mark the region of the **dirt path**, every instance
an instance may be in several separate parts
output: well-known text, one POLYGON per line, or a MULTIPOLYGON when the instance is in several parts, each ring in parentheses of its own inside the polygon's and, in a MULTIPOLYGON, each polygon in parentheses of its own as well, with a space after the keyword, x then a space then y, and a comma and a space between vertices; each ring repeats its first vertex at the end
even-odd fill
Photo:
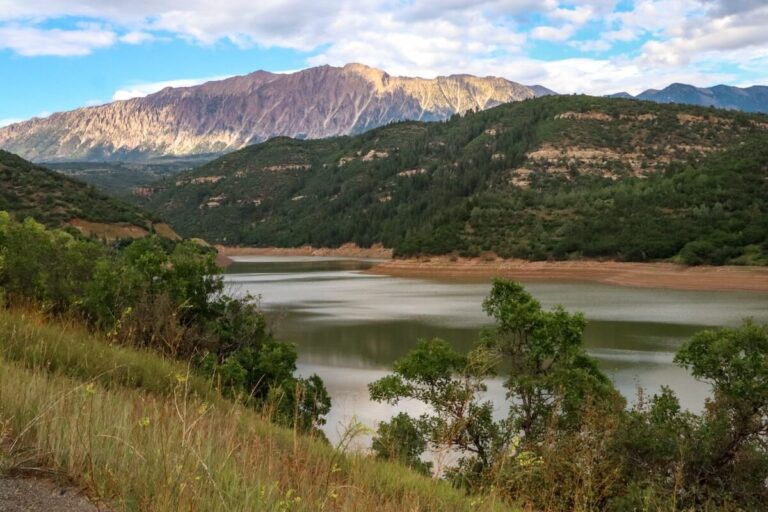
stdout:
POLYGON ((47 479, 27 478, 0 478, 0 512, 96 512, 100 510, 84 497, 77 489, 67 486, 63 486, 47 479))
POLYGON ((492 261, 443 257, 433 257, 421 259, 397 259, 385 262, 370 269, 370 273, 394 276, 463 279, 489 279, 493 277, 503 277, 522 280, 547 280, 592 282, 628 286, 688 290, 739 291, 768 292, 768 267, 738 267, 734 266, 712 267, 689 267, 665 263, 636 263, 581 261, 553 262, 535 262, 497 259, 492 261))

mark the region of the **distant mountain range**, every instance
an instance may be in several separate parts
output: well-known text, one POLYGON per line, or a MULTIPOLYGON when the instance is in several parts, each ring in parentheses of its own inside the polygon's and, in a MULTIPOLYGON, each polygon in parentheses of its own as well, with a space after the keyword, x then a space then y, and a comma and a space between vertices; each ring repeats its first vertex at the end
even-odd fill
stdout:
POLYGON ((701 88, 686 84, 674 83, 662 90, 649 89, 638 95, 634 96, 626 92, 621 92, 609 95, 608 97, 646 100, 661 103, 673 103, 704 106, 711 106, 726 109, 760 113, 768 113, 768 86, 755 86, 744 88, 722 85, 706 88, 701 88))
MULTIPOLYGON (((110 161, 146 161, 154 159, 199 156, 213 157, 279 136, 301 139, 316 139, 341 135, 355 135, 393 122, 406 120, 441 121, 469 110, 483 110, 505 103, 558 94, 540 85, 525 86, 502 78, 459 74, 431 79, 391 76, 384 71, 359 64, 349 64, 343 67, 322 66, 285 74, 262 71, 191 87, 168 88, 148 96, 65 112, 14 124, 0 129, 0 148, 37 162, 110 161)), ((716 107, 751 112, 768 112, 768 86, 741 88, 720 85, 709 89, 674 83, 662 90, 648 90, 636 96, 621 92, 610 97, 716 107)))
POLYGON ((0 147, 34 161, 74 161, 145 160, 150 158, 224 153, 277 136, 312 139, 359 133, 396 121, 407 120, 439 121, 469 110, 482 110, 501 104, 555 93, 541 86, 526 86, 501 78, 458 75, 428 79, 389 76, 386 72, 359 64, 351 64, 343 67, 320 66, 288 74, 279 74, 263 71, 186 88, 167 88, 149 96, 66 112, 15 124, 0 129, 0 147))

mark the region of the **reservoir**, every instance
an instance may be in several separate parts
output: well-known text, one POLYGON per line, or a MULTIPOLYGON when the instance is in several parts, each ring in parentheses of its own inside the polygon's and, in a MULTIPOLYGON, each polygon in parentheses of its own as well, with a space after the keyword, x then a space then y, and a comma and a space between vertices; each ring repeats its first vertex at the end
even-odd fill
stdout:
MULTIPOLYGON (((370 260, 306 257, 235 257, 224 278, 230 293, 239 295, 249 293, 259 298, 277 339, 296 344, 299 356, 299 374, 306 376, 316 373, 324 380, 334 404, 324 429, 332 443, 353 417, 371 427, 402 410, 418 415, 419 404, 401 402, 397 408, 369 401, 367 385, 390 372, 393 362, 413 348, 419 338, 443 338, 462 351, 469 351, 483 327, 493 325, 482 311, 481 303, 491 288, 490 280, 466 281, 398 278, 365 273, 377 262, 370 260)), ((693 379, 673 362, 675 351, 694 334, 702 329, 738 325, 743 318, 750 317, 768 323, 768 294, 748 292, 681 291, 570 282, 537 281, 523 284, 547 308, 559 304, 571 312, 582 312, 587 320, 584 345, 631 403, 641 387, 650 395, 666 384, 676 392, 685 408, 700 410, 708 393, 707 385, 693 379)), ((489 382, 488 397, 503 407, 504 391, 500 379, 489 382)))

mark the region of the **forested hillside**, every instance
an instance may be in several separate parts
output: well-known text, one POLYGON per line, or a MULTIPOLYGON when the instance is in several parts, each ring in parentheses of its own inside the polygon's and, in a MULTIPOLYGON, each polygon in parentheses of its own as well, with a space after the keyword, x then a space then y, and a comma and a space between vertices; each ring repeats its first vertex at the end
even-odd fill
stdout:
POLYGON ((278 138, 241 150, 165 182, 148 202, 184 234, 223 243, 265 246, 335 246, 349 241, 365 246, 379 241, 401 255, 458 253, 473 256, 490 250, 502 256, 532 259, 607 258, 636 261, 676 258, 692 263, 766 263, 768 230, 768 118, 760 115, 695 107, 582 96, 554 96, 508 104, 441 123, 397 123, 358 136, 306 141, 278 138))
POLYGON ((51 228, 69 224, 89 234, 106 238, 140 237, 154 230, 167 237, 175 238, 176 234, 166 225, 159 223, 157 218, 128 203, 112 198, 90 186, 27 161, 11 153, 0 150, 0 211, 7 211, 20 220, 31 217, 51 228))

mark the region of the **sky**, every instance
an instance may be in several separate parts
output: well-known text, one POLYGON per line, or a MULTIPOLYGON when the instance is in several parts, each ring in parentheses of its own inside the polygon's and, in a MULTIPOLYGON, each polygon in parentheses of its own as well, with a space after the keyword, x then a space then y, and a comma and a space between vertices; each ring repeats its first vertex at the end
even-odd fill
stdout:
POLYGON ((288 72, 322 64, 339 65, 357 61, 397 75, 430 77, 459 73, 502 77, 524 84, 541 84, 561 93, 607 94, 626 90, 633 94, 679 81, 700 86, 768 84, 768 0, 214 0, 0 0, 0 125, 51 113, 149 94, 168 86, 190 85, 263 69, 275 72, 288 72))

